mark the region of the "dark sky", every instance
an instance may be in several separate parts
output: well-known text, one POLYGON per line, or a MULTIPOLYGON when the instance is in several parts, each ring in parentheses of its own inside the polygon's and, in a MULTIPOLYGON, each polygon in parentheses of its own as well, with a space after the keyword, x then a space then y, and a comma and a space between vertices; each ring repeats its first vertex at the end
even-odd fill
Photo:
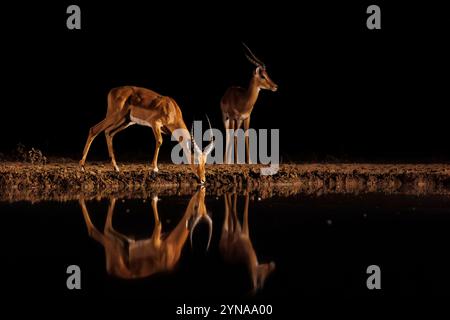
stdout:
MULTIPOLYGON (((6 8, 2 24, 3 96, 0 152, 8 152, 19 142, 40 148, 47 154, 64 155, 79 158, 90 126, 103 119, 106 109, 106 95, 111 88, 123 85, 143 86, 176 99, 182 110, 187 124, 208 114, 214 127, 222 128, 219 100, 229 85, 248 85, 254 67, 243 56, 241 41, 245 41, 266 64, 269 75, 279 86, 278 92, 262 92, 253 111, 251 126, 255 128, 280 128, 283 160, 337 159, 379 161, 408 160, 431 161, 450 160, 448 141, 448 86, 449 64, 448 33, 443 9, 428 2, 378 3, 382 11, 382 30, 371 31, 366 29, 366 7, 373 2, 356 4, 340 1, 296 3, 277 1, 271 5, 256 1, 248 3, 226 1, 212 2, 208 5, 167 3, 163 5, 148 1, 125 1, 121 3, 76 1, 51 4, 21 4, 6 8), (75 3, 80 4, 82 12, 82 31, 66 30, 66 6, 75 3)), ((116 155, 119 161, 124 154, 144 155, 149 160, 153 152, 154 140, 151 129, 133 126, 115 138, 116 155)), ((104 136, 99 136, 91 148, 91 158, 108 159, 104 136)), ((167 135, 161 153, 162 159, 171 153, 167 135)))

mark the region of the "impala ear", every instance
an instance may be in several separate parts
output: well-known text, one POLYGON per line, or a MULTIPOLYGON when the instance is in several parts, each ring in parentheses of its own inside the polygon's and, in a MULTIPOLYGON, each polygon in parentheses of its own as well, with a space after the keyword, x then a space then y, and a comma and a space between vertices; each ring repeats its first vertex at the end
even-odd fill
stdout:
POLYGON ((255 75, 259 75, 260 73, 261 68, 259 66, 255 69, 254 74, 255 75))

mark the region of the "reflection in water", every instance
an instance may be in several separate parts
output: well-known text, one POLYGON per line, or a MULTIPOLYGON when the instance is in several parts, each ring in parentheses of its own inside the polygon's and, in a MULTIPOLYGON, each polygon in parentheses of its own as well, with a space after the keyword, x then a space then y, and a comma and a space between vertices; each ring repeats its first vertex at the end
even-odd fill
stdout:
POLYGON ((224 195, 225 209, 222 230, 219 247, 224 260, 230 263, 237 264, 243 264, 247 267, 252 283, 252 292, 254 293, 263 287, 266 279, 275 269, 275 263, 273 262, 260 264, 251 241, 249 231, 248 217, 249 201, 249 192, 246 192, 242 226, 239 220, 237 212, 237 192, 233 193, 227 193, 224 195))
POLYGON ((163 238, 161 234, 162 226, 158 213, 157 196, 152 197, 152 209, 155 221, 155 225, 151 237, 141 240, 135 240, 115 230, 112 225, 112 221, 116 199, 111 197, 103 234, 92 224, 85 202, 83 198, 79 200, 83 214, 88 230, 89 235, 104 246, 106 257, 106 267, 108 274, 127 279, 132 278, 143 278, 159 272, 170 271, 176 266, 180 258, 180 255, 189 234, 193 232, 197 224, 202 220, 206 220, 209 226, 209 236, 208 245, 211 238, 212 228, 212 222, 207 213, 206 207, 204 202, 205 198, 205 189, 201 188, 191 198, 183 216, 176 226, 168 235, 163 238))
MULTIPOLYGON (((115 208, 116 199, 111 197, 103 233, 98 230, 92 223, 84 198, 79 200, 89 235, 104 246, 105 251, 107 273, 114 276, 127 279, 148 277, 156 273, 173 270, 180 258, 182 250, 189 236, 192 247, 192 236, 199 222, 204 221, 208 224, 209 235, 207 249, 209 248, 212 235, 212 221, 207 212, 205 201, 205 189, 203 186, 192 196, 184 214, 172 231, 166 235, 162 235, 162 226, 158 212, 158 196, 153 196, 151 203, 155 224, 151 237, 140 240, 136 240, 114 229, 112 225, 112 221, 115 208)), ((237 201, 238 195, 236 191, 224 194, 225 206, 223 222, 218 249, 224 261, 229 265, 235 265, 244 266, 250 276, 252 293, 254 293, 263 287, 266 279, 275 270, 275 262, 259 263, 256 253, 250 238, 248 218, 249 214, 249 188, 245 194, 245 203, 242 224, 239 220, 237 209, 237 201)))

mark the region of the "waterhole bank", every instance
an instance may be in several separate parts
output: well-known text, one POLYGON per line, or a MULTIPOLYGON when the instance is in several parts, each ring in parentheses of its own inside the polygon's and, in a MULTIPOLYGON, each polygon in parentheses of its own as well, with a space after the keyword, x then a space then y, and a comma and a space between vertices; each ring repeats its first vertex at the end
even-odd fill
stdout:
MULTIPOLYGON (((290 196, 301 193, 319 196, 332 193, 339 194, 377 193, 427 195, 450 195, 450 164, 366 164, 362 163, 348 164, 323 164, 282 164, 277 174, 270 176, 264 176, 260 174, 261 165, 207 165, 207 193, 219 195, 228 190, 235 188, 239 191, 252 191, 257 193, 258 197, 265 198, 276 196, 290 196)), ((92 162, 86 166, 86 171, 82 173, 76 161, 61 161, 55 160, 45 164, 35 164, 16 162, 0 162, 0 201, 33 201, 52 200, 63 201, 76 200, 81 196, 89 198, 114 196, 136 198, 146 198, 155 193, 162 195, 191 195, 198 187, 197 182, 190 168, 186 165, 160 164, 158 174, 153 173, 148 164, 122 164, 120 173, 114 172, 109 162, 92 162)))

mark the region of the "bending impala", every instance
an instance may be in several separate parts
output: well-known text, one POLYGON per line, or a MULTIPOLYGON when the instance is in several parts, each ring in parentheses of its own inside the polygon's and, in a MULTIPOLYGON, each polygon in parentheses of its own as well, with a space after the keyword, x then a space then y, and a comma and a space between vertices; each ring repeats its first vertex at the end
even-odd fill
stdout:
MULTIPOLYGON (((265 64, 255 56, 245 44, 243 44, 247 52, 245 55, 250 62, 256 66, 256 67, 247 89, 240 87, 232 87, 228 88, 221 100, 221 105, 222 117, 226 131, 225 163, 231 163, 231 137, 231 132, 234 132, 241 127, 242 123, 244 124, 246 152, 246 162, 251 163, 249 151, 249 139, 248 132, 250 121, 250 116, 261 89, 267 89, 275 92, 278 87, 270 78, 267 73, 265 64)), ((237 143, 235 135, 233 136, 234 146, 234 153, 235 161, 237 161, 237 143)))
POLYGON ((151 90, 143 88, 130 86, 125 86, 112 89, 108 95, 108 105, 106 118, 94 126, 90 129, 81 160, 80 165, 83 171, 87 155, 92 142, 99 133, 105 132, 106 140, 111 161, 116 171, 119 171, 115 158, 113 147, 113 137, 119 132, 134 124, 148 126, 152 128, 156 141, 156 145, 152 162, 152 167, 154 172, 158 172, 157 161, 160 147, 162 143, 162 133, 172 133, 177 129, 181 129, 179 140, 185 155, 187 155, 194 172, 201 183, 205 183, 205 165, 207 157, 214 147, 212 134, 210 144, 202 151, 195 142, 193 138, 193 134, 189 134, 180 109, 174 99, 166 96, 162 96, 151 90), (191 150, 189 140, 195 149, 191 150))
POLYGON ((242 227, 237 214, 237 193, 232 194, 228 193, 224 194, 225 208, 224 220, 219 246, 222 256, 226 262, 236 264, 244 264, 247 268, 251 278, 252 288, 252 292, 254 293, 263 287, 266 279, 275 269, 275 262, 265 263, 259 263, 249 235, 248 215, 249 203, 249 192, 247 191, 245 198, 244 214, 242 227))
POLYGON ((153 274, 161 272, 167 272, 173 270, 179 261, 181 253, 189 234, 193 233, 196 225, 202 220, 206 220, 209 226, 209 234, 208 247, 212 232, 212 223, 211 219, 208 215, 205 205, 205 190, 202 188, 193 195, 182 218, 171 232, 167 235, 161 236, 162 226, 159 217, 157 206, 157 197, 152 197, 152 207, 155 223, 151 237, 140 240, 136 240, 115 230, 112 225, 112 220, 116 201, 115 198, 111 198, 103 234, 93 224, 90 218, 84 199, 80 198, 80 203, 83 215, 85 220, 89 235, 103 246, 105 250, 107 274, 126 279, 147 277, 153 274))

